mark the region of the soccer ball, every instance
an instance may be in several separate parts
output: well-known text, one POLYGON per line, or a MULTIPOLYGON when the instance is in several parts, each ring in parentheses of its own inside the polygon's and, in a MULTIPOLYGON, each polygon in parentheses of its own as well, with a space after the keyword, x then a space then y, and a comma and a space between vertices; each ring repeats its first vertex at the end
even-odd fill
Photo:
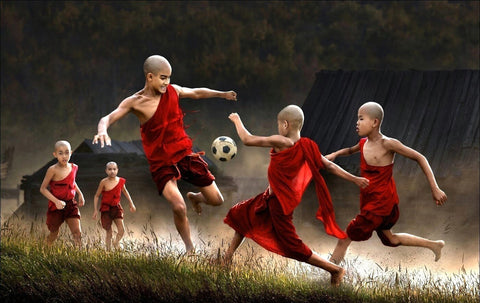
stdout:
POLYGON ((220 136, 213 141, 211 148, 213 154, 216 159, 222 161, 228 161, 235 157, 235 156, 237 152, 237 147, 235 142, 232 138, 225 136, 220 136))

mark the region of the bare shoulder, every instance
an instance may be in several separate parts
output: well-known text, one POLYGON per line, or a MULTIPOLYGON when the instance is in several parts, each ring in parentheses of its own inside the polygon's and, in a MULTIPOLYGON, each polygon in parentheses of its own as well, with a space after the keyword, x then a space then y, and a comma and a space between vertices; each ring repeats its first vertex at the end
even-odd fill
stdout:
POLYGON ((48 174, 53 174, 58 170, 57 165, 58 164, 54 164, 49 167, 48 168, 46 172, 48 174))
POLYGON ((273 135, 269 137, 268 138, 271 143, 271 145, 281 150, 291 147, 296 143, 291 139, 287 137, 280 135, 273 135))
POLYGON ((382 139, 382 144, 385 148, 386 149, 391 151, 395 151, 402 147, 403 145, 401 141, 395 138, 384 136, 382 139))
POLYGON ((120 107, 121 106, 132 108, 136 105, 141 102, 145 99, 145 96, 142 95, 141 92, 138 92, 126 98, 120 103, 120 107))

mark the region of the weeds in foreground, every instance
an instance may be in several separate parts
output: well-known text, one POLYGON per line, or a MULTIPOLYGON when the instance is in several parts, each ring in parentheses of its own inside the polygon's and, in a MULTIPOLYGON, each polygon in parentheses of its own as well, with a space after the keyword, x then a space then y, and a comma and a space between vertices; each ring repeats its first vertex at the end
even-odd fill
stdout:
POLYGON ((127 236, 122 242, 122 249, 109 252, 105 251, 101 242, 103 235, 95 231, 87 231, 88 236, 84 238, 85 246, 77 250, 66 241, 59 240, 50 248, 40 240, 45 238, 33 224, 26 228, 4 224, 1 234, 1 252, 0 297, 3 302, 220 302, 415 302, 478 302, 479 273, 461 271, 457 274, 437 275, 428 270, 410 271, 406 268, 383 268, 379 265, 366 267, 359 258, 347 261, 344 265, 347 270, 343 285, 339 288, 330 288, 328 273, 302 263, 283 258, 257 256, 253 247, 236 256, 234 265, 227 267, 219 266, 217 261, 222 252, 218 249, 198 251, 196 255, 183 255, 171 239, 159 239, 153 230, 145 225, 141 239, 134 239, 127 236))

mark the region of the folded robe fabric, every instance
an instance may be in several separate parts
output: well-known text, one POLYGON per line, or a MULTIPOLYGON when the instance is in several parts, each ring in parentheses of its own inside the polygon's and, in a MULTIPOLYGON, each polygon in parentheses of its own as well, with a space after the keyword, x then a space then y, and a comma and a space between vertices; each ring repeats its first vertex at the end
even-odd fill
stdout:
POLYGON ((147 159, 150 165, 150 171, 153 172, 162 167, 175 164, 187 155, 192 154, 192 140, 187 134, 183 122, 184 114, 179 105, 179 98, 177 93, 172 85, 168 85, 166 92, 162 95, 155 113, 149 120, 140 126, 142 142, 143 148, 147 159))
POLYGON ((323 222, 327 233, 338 238, 347 238, 346 234, 339 228, 336 222, 330 195, 322 176, 319 171, 323 166, 320 152, 316 143, 308 138, 301 138, 294 146, 277 153, 271 150, 271 160, 268 171, 268 178, 273 194, 269 194, 269 189, 253 198, 241 202, 232 207, 223 221, 244 236, 252 239, 267 250, 301 261, 305 261, 311 256, 312 252, 299 238, 292 223, 293 211, 300 203, 304 192, 312 178, 314 179, 319 207, 316 217, 323 222))
POLYGON ((270 186, 282 205, 285 214, 291 213, 299 204, 306 188, 313 177, 315 184, 316 193, 319 204, 318 210, 316 214, 316 218, 322 221, 327 234, 343 239, 347 237, 345 233, 338 225, 336 221, 332 202, 330 194, 326 184, 319 170, 324 168, 318 146, 313 140, 303 137, 291 148, 276 153, 272 150, 270 164, 268 170, 268 177, 270 186))

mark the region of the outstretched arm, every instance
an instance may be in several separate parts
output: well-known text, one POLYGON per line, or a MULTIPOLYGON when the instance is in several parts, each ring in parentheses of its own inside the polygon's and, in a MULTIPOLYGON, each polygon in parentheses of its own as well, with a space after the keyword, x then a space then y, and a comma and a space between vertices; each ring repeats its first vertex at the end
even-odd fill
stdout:
POLYGON ((357 145, 348 148, 344 148, 332 153, 325 156, 329 161, 334 161, 336 157, 341 156, 347 156, 355 153, 360 151, 360 147, 359 144, 355 144, 357 145))
POLYGON ((237 94, 233 91, 220 91, 207 88, 192 88, 182 87, 178 85, 172 84, 179 96, 179 98, 203 99, 208 98, 224 98, 224 99, 236 101, 237 94))
POLYGON ((361 188, 366 188, 369 184, 369 180, 365 178, 355 176, 346 171, 342 168, 336 164, 327 159, 326 157, 322 156, 322 162, 324 165, 326 170, 342 178, 354 183, 361 188))
POLYGON ((269 147, 278 147, 276 148, 290 147, 294 145, 294 143, 291 139, 284 136, 279 135, 265 136, 260 136, 252 135, 245 127, 240 117, 237 113, 233 113, 229 115, 229 119, 234 123, 237 132, 241 140, 246 146, 269 147))
POLYGON ((385 141, 385 147, 390 150, 404 156, 409 158, 417 162, 422 169, 428 181, 431 188, 433 198, 437 205, 442 205, 446 202, 447 198, 446 194, 440 189, 437 183, 436 179, 428 161, 424 155, 413 149, 402 144, 399 140, 390 138, 390 139, 385 141))
POLYGON ((109 114, 101 118, 98 124, 97 129, 97 134, 95 135, 92 143, 97 144, 99 140, 102 148, 106 145, 111 145, 111 139, 107 132, 108 127, 129 113, 132 109, 132 103, 131 96, 121 102, 118 107, 109 114))

